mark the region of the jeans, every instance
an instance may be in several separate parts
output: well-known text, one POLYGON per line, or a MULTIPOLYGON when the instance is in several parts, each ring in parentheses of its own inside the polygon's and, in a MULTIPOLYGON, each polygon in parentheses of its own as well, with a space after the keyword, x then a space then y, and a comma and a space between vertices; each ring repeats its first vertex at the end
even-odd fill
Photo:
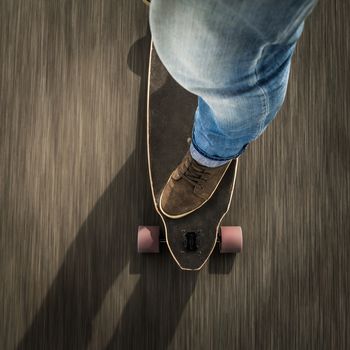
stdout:
POLYGON ((282 105, 286 94, 292 56, 298 40, 302 34, 306 17, 311 13, 318 0, 152 0, 150 10, 150 27, 155 49, 171 76, 185 89, 198 96, 198 105, 195 113, 190 149, 192 157, 203 165, 215 167, 223 164, 231 159, 236 158, 246 149, 247 145, 260 136, 274 118, 282 105))

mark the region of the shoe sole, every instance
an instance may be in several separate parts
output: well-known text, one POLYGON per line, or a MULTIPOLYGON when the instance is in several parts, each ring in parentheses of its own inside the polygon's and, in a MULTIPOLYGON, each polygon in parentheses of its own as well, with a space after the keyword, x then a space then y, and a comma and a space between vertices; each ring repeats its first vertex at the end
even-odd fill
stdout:
MULTIPOLYGON (((181 214, 173 215, 169 214, 165 212, 161 205, 163 193, 163 190, 162 192, 159 201, 159 207, 161 212, 166 216, 174 219, 181 218, 195 211, 200 208, 206 203, 208 202, 215 192, 221 181, 226 173, 227 169, 230 167, 232 160, 232 158, 228 163, 227 167, 226 168, 216 186, 209 197, 200 205, 197 207, 187 212, 181 214)), ((165 186, 164 187, 167 185, 171 178, 171 174, 165 186)))

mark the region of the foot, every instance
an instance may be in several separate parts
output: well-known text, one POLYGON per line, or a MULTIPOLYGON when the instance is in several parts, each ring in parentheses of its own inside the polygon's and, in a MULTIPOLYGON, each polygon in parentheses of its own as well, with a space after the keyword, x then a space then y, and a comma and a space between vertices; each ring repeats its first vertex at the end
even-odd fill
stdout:
POLYGON ((207 202, 213 194, 218 186, 231 162, 230 161, 218 167, 213 168, 202 165, 192 158, 190 151, 188 151, 181 162, 170 176, 160 196, 160 209, 163 214, 171 218, 179 218, 187 215, 199 208, 207 202))

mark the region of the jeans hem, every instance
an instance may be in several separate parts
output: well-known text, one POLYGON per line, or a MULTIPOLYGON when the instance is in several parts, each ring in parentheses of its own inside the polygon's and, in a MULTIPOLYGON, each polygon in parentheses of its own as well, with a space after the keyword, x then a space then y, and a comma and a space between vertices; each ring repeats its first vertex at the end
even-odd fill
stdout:
POLYGON ((196 142, 194 138, 194 135, 192 135, 192 139, 191 141, 193 146, 196 150, 199 153, 204 157, 210 160, 217 161, 228 161, 237 158, 245 151, 249 144, 245 144, 241 150, 240 152, 239 152, 235 155, 228 157, 220 157, 210 156, 204 151, 200 149, 196 142))

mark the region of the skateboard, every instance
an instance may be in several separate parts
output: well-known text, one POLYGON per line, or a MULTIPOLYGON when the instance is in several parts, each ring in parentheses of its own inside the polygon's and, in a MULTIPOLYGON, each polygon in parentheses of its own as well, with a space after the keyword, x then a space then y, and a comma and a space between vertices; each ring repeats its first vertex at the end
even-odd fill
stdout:
POLYGON ((159 202, 161 192, 171 173, 182 160, 190 146, 194 114, 197 104, 197 97, 184 89, 172 78, 163 65, 151 43, 148 78, 147 107, 147 142, 148 170, 154 207, 162 220, 163 227, 155 226, 138 226, 138 253, 159 253, 160 244, 166 244, 174 260, 182 270, 200 270, 209 258, 215 247, 219 245, 220 253, 236 253, 242 250, 242 231, 240 226, 219 226, 230 206, 237 172, 238 159, 232 161, 215 192, 212 196, 202 207, 183 217, 174 219, 168 217, 160 211, 159 202))

